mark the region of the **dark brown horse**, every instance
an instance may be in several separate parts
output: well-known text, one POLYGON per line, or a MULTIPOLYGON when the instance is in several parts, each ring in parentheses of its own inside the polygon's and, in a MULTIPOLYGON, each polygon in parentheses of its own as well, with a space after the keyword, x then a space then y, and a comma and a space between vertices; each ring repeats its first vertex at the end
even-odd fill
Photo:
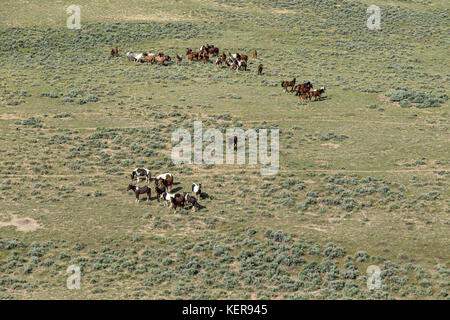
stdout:
POLYGON ((199 205, 197 201, 196 197, 192 196, 188 193, 184 192, 183 197, 184 195, 184 200, 192 205, 192 210, 195 211, 199 208, 199 205))
POLYGON ((282 88, 287 91, 287 88, 290 87, 291 87, 291 92, 293 91, 295 86, 296 80, 296 78, 295 78, 291 81, 282 81, 281 84, 282 88))
POLYGON ((307 93, 313 88, 313 86, 310 81, 307 81, 307 82, 300 84, 296 85, 295 88, 296 92, 296 96, 307 93))
POLYGON ((258 67, 258 74, 261 75, 263 70, 263 66, 261 63, 258 67))
POLYGON ((157 195, 157 199, 159 203, 160 201, 160 200, 163 196, 164 192, 165 194, 166 189, 164 185, 163 186, 159 186, 158 180, 155 179, 155 191, 157 195))
POLYGON ((118 56, 118 48, 116 47, 112 49, 111 52, 111 56, 118 56))
POLYGON ((184 207, 185 201, 184 195, 179 194, 175 194, 171 199, 172 208, 176 211, 176 208, 179 207, 184 207))
POLYGON ((150 201, 151 194, 151 190, 150 187, 146 186, 141 187, 137 187, 133 185, 129 184, 127 190, 128 191, 132 189, 135 194, 136 198, 135 202, 139 202, 139 195, 142 194, 147 194, 147 201, 150 201))

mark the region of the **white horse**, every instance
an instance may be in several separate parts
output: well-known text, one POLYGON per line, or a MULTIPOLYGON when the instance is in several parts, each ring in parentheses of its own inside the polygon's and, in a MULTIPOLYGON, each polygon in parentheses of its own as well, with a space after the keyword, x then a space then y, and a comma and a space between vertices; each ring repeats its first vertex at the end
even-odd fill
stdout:
POLYGON ((132 52, 127 52, 126 55, 129 61, 131 61, 135 60, 136 54, 132 52))
POLYGON ((163 198, 166 202, 165 201, 164 206, 170 206, 171 200, 171 199, 175 197, 175 194, 171 193, 164 192, 162 195, 163 198))

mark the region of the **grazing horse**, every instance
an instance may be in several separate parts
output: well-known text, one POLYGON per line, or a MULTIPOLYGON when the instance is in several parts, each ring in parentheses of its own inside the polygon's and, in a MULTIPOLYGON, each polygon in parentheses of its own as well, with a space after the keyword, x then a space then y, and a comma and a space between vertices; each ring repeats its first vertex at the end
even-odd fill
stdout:
POLYGON ((200 196, 201 194, 201 186, 203 185, 194 183, 192 185, 192 193, 193 191, 195 195, 200 196))
POLYGON ((159 203, 160 201, 160 199, 163 198, 163 194, 165 191, 166 190, 164 186, 159 186, 158 184, 158 180, 155 180, 155 191, 157 195, 157 199, 159 203))
POLYGON ((172 208, 176 211, 176 208, 179 207, 184 207, 185 201, 185 196, 177 193, 170 199, 172 204, 172 208))
POLYGON ((223 62, 221 57, 219 57, 216 59, 216 63, 215 61, 216 66, 222 65, 223 62))
POLYGON ((257 52, 255 48, 252 52, 252 56, 253 58, 257 58, 257 52))
POLYGON ((322 87, 317 90, 312 90, 314 91, 309 92, 309 98, 310 100, 313 96, 315 101, 319 99, 319 100, 321 99, 321 95, 325 92, 325 88, 323 87, 322 87))
POLYGON ((263 66, 261 63, 258 67, 258 74, 261 75, 263 70, 263 66))
POLYGON ((308 93, 313 87, 313 86, 310 81, 307 81, 307 82, 300 84, 296 85, 295 88, 296 92, 296 96, 306 93, 308 93))
POLYGON ((296 80, 296 78, 295 78, 291 81, 282 81, 281 84, 282 87, 286 92, 288 87, 291 87, 291 92, 293 91, 295 86, 296 80))
POLYGON ((111 56, 118 56, 118 48, 116 47, 112 49, 111 52, 111 56))
POLYGON ((170 56, 166 55, 167 56, 161 56, 157 55, 159 56, 155 57, 155 62, 158 63, 164 64, 165 61, 171 61, 171 60, 170 56))
POLYGON ((161 196, 161 197, 164 201, 165 199, 164 206, 166 206, 170 205, 171 201, 172 198, 176 196, 176 194, 174 194, 168 193, 164 191, 161 196))
POLYGON ((150 187, 146 186, 142 187, 137 187, 133 185, 129 184, 127 188, 127 191, 132 190, 135 194, 136 198, 135 202, 139 202, 139 195, 142 194, 147 194, 147 201, 150 201, 151 194, 151 190, 150 187))
POLYGON ((181 63, 183 58, 182 56, 177 54, 176 56, 177 62, 177 63, 181 63))
POLYGON ((172 174, 168 173, 164 173, 166 174, 162 174, 156 177, 155 179, 169 191, 170 191, 173 184, 174 179, 172 174))
POLYGON ((243 69, 245 72, 247 69, 247 65, 246 60, 240 60, 236 63, 238 63, 238 66, 236 70, 239 71, 241 69, 243 69))
POLYGON ((134 180, 135 176, 138 184, 140 180, 141 179, 145 179, 146 182, 149 182, 151 178, 151 174, 149 170, 145 168, 137 168, 133 170, 131 176, 131 180, 134 180))
POLYGON ((184 195, 184 201, 192 204, 192 210, 195 211, 199 208, 199 203, 198 203, 196 198, 188 193, 184 192, 183 197, 184 195))

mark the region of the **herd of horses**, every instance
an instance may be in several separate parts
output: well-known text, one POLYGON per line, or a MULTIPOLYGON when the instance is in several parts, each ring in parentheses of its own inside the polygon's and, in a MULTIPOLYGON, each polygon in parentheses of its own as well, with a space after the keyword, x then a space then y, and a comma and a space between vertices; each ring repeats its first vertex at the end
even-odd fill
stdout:
MULTIPOLYGON (((154 189, 156 193, 156 198, 159 203, 162 199, 164 201, 164 205, 171 207, 175 210, 179 207, 184 208, 186 204, 190 204, 193 211, 196 211, 200 206, 195 196, 200 197, 202 195, 201 188, 202 184, 193 183, 191 189, 192 193, 196 195, 194 196, 187 192, 179 193, 170 193, 175 180, 171 173, 165 173, 159 175, 154 178, 154 189)), ((136 180, 138 184, 140 180, 144 180, 149 184, 151 180, 151 175, 150 170, 143 168, 135 168, 131 174, 131 179, 132 181, 136 180)), ((132 184, 128 184, 127 191, 133 190, 136 198, 135 201, 139 203, 139 195, 143 194, 147 194, 147 201, 150 201, 151 195, 151 187, 148 185, 140 187, 132 184)))
MULTIPOLYGON (((202 61, 206 63, 210 61, 210 57, 216 57, 215 64, 219 67, 224 65, 236 71, 242 70, 247 71, 248 60, 248 56, 244 54, 227 52, 227 55, 223 50, 221 54, 219 48, 214 45, 201 45, 197 52, 190 48, 186 48, 186 57, 190 62, 197 61, 202 61)), ((295 91, 297 96, 301 99, 309 99, 320 100, 325 90, 324 86, 314 90, 310 80, 304 83, 296 84, 296 77, 291 81, 282 81, 281 85, 286 93, 290 87, 291 88, 290 92, 295 91)), ((159 63, 165 65, 165 62, 169 62, 172 61, 171 57, 161 52, 157 54, 144 52, 140 53, 127 52, 126 55, 130 61, 145 63, 159 63)), ((118 56, 118 48, 116 47, 111 50, 111 56, 118 56)), ((263 65, 259 63, 257 70, 259 75, 261 75, 263 71, 263 65)), ((181 63, 183 59, 182 55, 176 54, 177 63, 181 63)), ((256 59, 258 56, 256 49, 252 49, 252 57, 256 59)))
POLYGON ((307 99, 311 100, 312 97, 315 100, 321 99, 322 95, 325 91, 325 87, 321 87, 318 89, 310 90, 314 88, 313 87, 312 83, 309 81, 302 83, 296 85, 296 78, 295 78, 291 81, 283 81, 282 80, 281 85, 284 91, 286 92, 289 87, 291 88, 290 92, 296 91, 296 96, 299 96, 300 99, 307 99))
MULTIPOLYGON (((202 46, 196 51, 190 48, 186 48, 186 57, 190 62, 199 61, 206 63, 210 61, 210 57, 216 57, 215 63, 217 67, 226 66, 232 69, 238 71, 242 70, 247 71, 248 61, 248 56, 244 54, 227 52, 227 55, 223 50, 221 54, 219 48, 214 45, 207 44, 202 46)), ((165 65, 173 60, 172 58, 162 52, 156 53, 158 54, 145 52, 139 53, 135 53, 130 51, 126 53, 126 55, 129 61, 144 63, 150 63, 152 64, 157 63, 165 65)), ((117 46, 111 50, 111 56, 118 56, 119 52, 117 46)), ((183 59, 183 55, 176 54, 176 59, 177 63, 181 63, 183 59)), ((263 73, 263 65, 259 63, 257 70, 260 75, 263 73)), ((258 54, 255 48, 252 52, 252 57, 256 59, 258 54)))

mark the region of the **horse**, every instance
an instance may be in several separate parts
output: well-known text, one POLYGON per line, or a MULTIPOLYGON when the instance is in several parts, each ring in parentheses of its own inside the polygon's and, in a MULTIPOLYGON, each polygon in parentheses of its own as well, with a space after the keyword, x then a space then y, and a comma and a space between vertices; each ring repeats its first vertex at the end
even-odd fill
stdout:
POLYGON ((188 193, 184 192, 183 197, 184 195, 184 201, 192 204, 192 210, 195 211, 199 208, 199 203, 198 203, 196 198, 188 193))
POLYGON ((258 74, 261 75, 263 70, 263 66, 261 63, 258 67, 258 74))
POLYGON ((188 60, 192 62, 194 58, 195 59, 198 61, 199 59, 199 53, 197 52, 192 52, 192 51, 189 53, 187 53, 188 60))
POLYGON ((183 56, 182 58, 182 56, 177 54, 176 56, 177 62, 177 63, 181 63, 182 61, 183 56))
POLYGON ((221 66, 223 62, 221 57, 218 57, 216 60, 215 64, 219 67, 220 64, 221 66))
POLYGON ((159 183, 160 184, 166 187, 168 191, 170 191, 173 184, 173 179, 174 181, 173 175, 169 173, 165 173, 160 175, 155 178, 159 183))
POLYGON ((208 60, 209 62, 209 54, 206 52, 204 52, 202 56, 202 59, 205 64, 208 60))
POLYGON ((147 201, 150 201, 151 194, 151 190, 150 187, 146 186, 142 187, 137 187, 131 184, 129 184, 127 188, 127 191, 132 190, 135 194, 136 198, 135 202, 139 202, 139 195, 142 194, 147 194, 147 201))
POLYGON ((310 98, 310 101, 313 96, 315 101, 319 99, 319 100, 321 99, 321 95, 325 92, 325 89, 326 88, 322 87, 316 90, 311 91, 309 94, 309 100, 310 98))
POLYGON ((193 193, 198 196, 202 195, 201 194, 201 184, 199 184, 193 183, 191 188, 193 193))
POLYGON ((246 55, 238 55, 238 60, 244 60, 246 63, 248 60, 248 56, 246 55))
POLYGON ((220 48, 216 47, 213 46, 209 48, 208 47, 207 52, 210 54, 214 56, 218 56, 219 54, 219 49, 220 48))
POLYGON ((160 202, 160 198, 161 200, 163 194, 166 190, 164 184, 163 186, 159 186, 158 182, 159 181, 155 179, 155 191, 157 195, 157 199, 159 203, 160 202))
POLYGON ((244 69, 245 72, 247 69, 247 65, 246 60, 240 60, 237 62, 238 66, 236 70, 239 71, 240 69, 244 69))
POLYGON ((290 87, 291 87, 291 92, 293 91, 295 86, 296 80, 296 78, 295 78, 291 81, 282 81, 281 84, 282 88, 287 92, 287 88, 290 87))
POLYGON ((133 170, 131 176, 131 180, 134 180, 135 176, 138 184, 140 180, 145 178, 146 183, 147 182, 149 182, 151 178, 151 174, 149 170, 145 168, 137 168, 133 170))
POLYGON ((232 59, 239 59, 237 58, 241 56, 237 53, 235 54, 231 54, 229 51, 228 54, 232 59))
POLYGON ((118 56, 118 48, 116 47, 112 49, 110 54, 112 55, 110 56, 118 56))
POLYGON ((297 96, 301 94, 308 93, 313 87, 313 86, 310 81, 307 81, 307 82, 300 84, 296 85, 295 88, 296 92, 296 96, 297 96))
POLYGON ((252 56, 253 58, 257 58, 257 52, 255 48, 252 52, 252 56))
POLYGON ((171 61, 171 60, 170 56, 166 55, 167 56, 161 56, 157 55, 159 56, 155 57, 155 61, 156 63, 160 63, 164 65, 164 62, 167 61, 171 61))
POLYGON ((129 61, 131 61, 135 60, 136 54, 132 52, 127 52, 126 55, 129 61))
POLYGON ((185 201, 185 196, 177 193, 171 199, 172 207, 176 212, 176 208, 179 207, 184 207, 185 201))
POLYGON ((145 57, 144 60, 149 63, 153 64, 155 61, 155 56, 153 55, 149 55, 145 57))
POLYGON ((146 52, 145 52, 135 55, 134 60, 136 62, 144 62, 144 58, 148 55, 146 52))
POLYGON ((168 206, 171 202, 171 199, 177 194, 166 193, 168 192, 164 191, 161 196, 161 197, 164 201, 165 199, 164 206, 168 206))
POLYGON ((227 61, 226 60, 226 55, 223 51, 222 53, 222 56, 221 57, 223 62, 227 61))
POLYGON ((186 48, 186 55, 187 55, 193 52, 191 48, 186 48))

